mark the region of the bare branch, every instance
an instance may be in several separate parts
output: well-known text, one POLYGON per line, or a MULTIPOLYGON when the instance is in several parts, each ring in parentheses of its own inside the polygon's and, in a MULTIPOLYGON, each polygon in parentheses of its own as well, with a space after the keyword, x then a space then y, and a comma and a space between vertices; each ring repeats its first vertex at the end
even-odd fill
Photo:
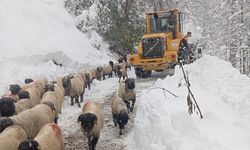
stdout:
POLYGON ((177 97, 179 97, 168 90, 164 88, 160 87, 153 87, 155 88, 150 88, 147 92, 147 93, 154 89, 159 89, 163 90, 163 92, 165 96, 166 99, 166 95, 165 91, 171 94, 172 96, 177 97))
POLYGON ((193 110, 189 110, 192 109, 192 106, 189 105, 191 105, 190 100, 192 103, 191 97, 190 99, 190 94, 195 104, 195 107, 193 107, 198 109, 199 116, 200 114, 201 120, 203 117, 201 111, 195 98, 190 88, 190 83, 188 77, 185 73, 182 62, 180 65, 182 70, 185 81, 187 85, 186 88, 187 86, 188 91, 188 95, 187 99, 189 108, 188 109, 189 114, 191 111, 193 114, 193 110))

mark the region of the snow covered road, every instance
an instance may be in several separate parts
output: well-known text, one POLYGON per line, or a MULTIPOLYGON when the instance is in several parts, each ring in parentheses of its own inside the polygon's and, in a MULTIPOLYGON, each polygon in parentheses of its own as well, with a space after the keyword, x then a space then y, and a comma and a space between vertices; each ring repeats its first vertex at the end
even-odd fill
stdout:
MULTIPOLYGON (((129 122, 126 126, 122 136, 119 136, 118 132, 118 128, 115 127, 113 123, 111 111, 111 98, 115 95, 117 95, 118 87, 119 86, 117 77, 112 77, 114 78, 109 78, 103 81, 94 80, 90 90, 86 89, 86 92, 84 96, 84 100, 94 101, 98 101, 104 113, 105 121, 103 129, 102 127, 101 135, 99 141, 97 145, 97 149, 104 150, 121 150, 126 148, 129 143, 124 142, 127 137, 133 128, 134 126, 134 122, 136 107, 134 112, 129 114, 130 118, 129 122)), ((81 109, 76 105, 70 107, 70 99, 67 97, 64 102, 62 110, 62 113, 59 117, 59 125, 63 131, 65 147, 65 150, 82 150, 87 149, 87 139, 83 135, 77 123, 77 118, 81 113, 81 109)), ((156 80, 160 76, 156 76, 149 79, 140 79, 136 81, 136 87, 137 99, 141 95, 141 91, 151 86, 156 80)), ((132 69, 129 73, 129 77, 135 78, 134 72, 132 69)))

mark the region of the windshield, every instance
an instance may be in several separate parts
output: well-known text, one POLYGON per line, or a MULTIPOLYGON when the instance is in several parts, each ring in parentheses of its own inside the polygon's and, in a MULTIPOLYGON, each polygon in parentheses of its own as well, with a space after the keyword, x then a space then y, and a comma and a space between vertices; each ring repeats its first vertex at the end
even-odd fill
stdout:
POLYGON ((156 15, 158 14, 151 15, 151 20, 150 18, 151 26, 151 32, 170 32, 175 28, 176 22, 176 16, 174 14, 168 13, 166 13, 162 15, 156 15))

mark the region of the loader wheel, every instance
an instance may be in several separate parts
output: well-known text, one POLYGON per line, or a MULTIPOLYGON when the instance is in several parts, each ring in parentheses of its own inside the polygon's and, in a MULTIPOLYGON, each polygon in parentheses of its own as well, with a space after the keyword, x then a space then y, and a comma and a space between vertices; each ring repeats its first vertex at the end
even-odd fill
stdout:
POLYGON ((142 73, 141 72, 137 72, 135 73, 137 78, 141 78, 142 77, 142 73))
POLYGON ((166 70, 166 74, 170 76, 173 76, 175 72, 175 68, 170 68, 166 70))
POLYGON ((135 68, 135 73, 137 78, 141 78, 143 75, 143 69, 138 67, 139 68, 135 68))
POLYGON ((143 71, 142 73, 142 77, 145 78, 150 77, 152 73, 152 71, 143 71))

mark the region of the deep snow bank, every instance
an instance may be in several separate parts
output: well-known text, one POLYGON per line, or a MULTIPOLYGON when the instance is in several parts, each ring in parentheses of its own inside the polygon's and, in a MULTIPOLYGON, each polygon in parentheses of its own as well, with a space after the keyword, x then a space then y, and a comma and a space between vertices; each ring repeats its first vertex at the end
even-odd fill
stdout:
POLYGON ((62 74, 66 74, 84 66, 96 66, 101 64, 108 63, 109 59, 110 59, 104 47, 99 48, 99 50, 93 47, 94 43, 102 42, 100 38, 94 41, 86 35, 82 33, 76 28, 74 19, 68 14, 64 7, 64 0, 1 0, 0 3, 0 54, 1 52, 0 59, 0 94, 8 91, 8 85, 11 83, 23 83, 24 79, 28 77, 35 77, 39 75, 45 75, 49 77, 57 76, 62 74), (53 64, 52 59, 59 63, 63 64, 63 68, 53 64))
POLYGON ((185 86, 178 87, 178 83, 183 77, 181 70, 177 66, 175 74, 173 77, 168 77, 163 80, 159 80, 155 83, 155 87, 162 87, 167 89, 178 95, 177 99, 167 93, 165 98, 163 91, 159 89, 145 91, 138 101, 138 109, 135 121, 135 138, 137 149, 152 150, 196 150, 200 149, 207 150, 232 150, 237 149, 246 150, 250 149, 250 135, 248 134, 250 131, 249 127, 250 121, 249 117, 250 111, 250 79, 244 75, 242 75, 227 62, 218 59, 218 58, 210 56, 206 56, 192 64, 184 68, 189 72, 189 76, 191 84, 191 88, 196 98, 204 116, 204 119, 200 119, 198 115, 194 114, 192 116, 188 116, 186 103, 187 91, 185 86))
POLYGON ((56 51, 61 51, 71 58, 74 58, 74 61, 83 62, 87 62, 92 61, 92 57, 98 58, 98 61, 104 57, 106 57, 105 53, 97 50, 92 46, 88 37, 83 34, 75 28, 74 20, 67 12, 64 7, 64 1, 62 0, 17 0, 2 0, 0 3, 0 18, 1 22, 0 27, 0 45, 1 57, 8 56, 6 57, 17 56, 23 56, 39 54, 45 54, 56 51))

